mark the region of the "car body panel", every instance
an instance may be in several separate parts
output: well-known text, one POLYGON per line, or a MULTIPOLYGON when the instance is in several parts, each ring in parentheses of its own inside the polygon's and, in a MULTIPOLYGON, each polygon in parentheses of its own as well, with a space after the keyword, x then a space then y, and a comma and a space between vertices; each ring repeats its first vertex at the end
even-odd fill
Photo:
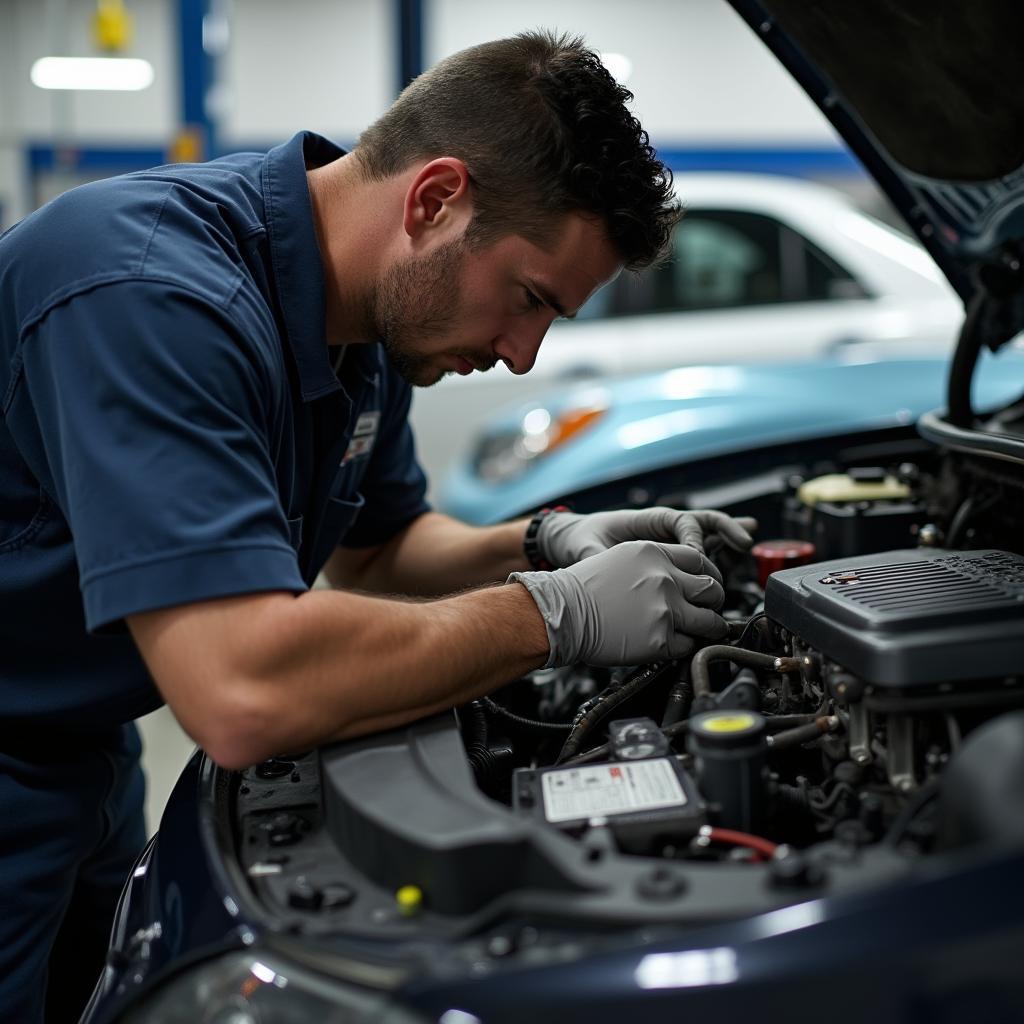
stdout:
MULTIPOLYGON (((557 449, 526 464, 521 475, 497 484, 481 479, 469 457, 458 464, 445 479, 438 507, 470 523, 490 523, 537 508, 558 496, 612 480, 742 449, 878 428, 905 426, 941 403, 948 372, 946 360, 909 358, 850 362, 837 359, 798 364, 690 367, 591 387, 552 392, 533 403, 497 414, 489 426, 489 437, 517 432, 527 411, 541 406, 554 413, 574 407, 607 406, 603 416, 557 449)), ((1007 351, 986 361, 976 383, 976 402, 985 407, 1012 400, 1024 387, 1024 353, 1007 351)))

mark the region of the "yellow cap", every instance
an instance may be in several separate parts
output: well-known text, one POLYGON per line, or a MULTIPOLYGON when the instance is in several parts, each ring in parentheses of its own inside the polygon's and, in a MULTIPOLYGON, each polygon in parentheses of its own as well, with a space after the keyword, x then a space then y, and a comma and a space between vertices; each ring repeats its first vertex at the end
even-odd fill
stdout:
POLYGON ((420 911, 423 901, 423 894, 421 889, 414 885, 406 885, 397 890, 395 897, 399 912, 404 916, 412 916, 420 911))
POLYGON ((758 721, 754 716, 748 713, 725 713, 718 715, 705 717, 700 724, 701 729, 708 732, 717 733, 732 733, 744 731, 757 725, 758 721))

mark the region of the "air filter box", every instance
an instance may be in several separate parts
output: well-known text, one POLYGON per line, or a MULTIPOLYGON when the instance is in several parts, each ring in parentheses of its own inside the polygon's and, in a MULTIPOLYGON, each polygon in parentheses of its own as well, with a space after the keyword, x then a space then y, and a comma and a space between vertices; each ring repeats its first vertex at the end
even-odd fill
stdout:
POLYGON ((998 550, 954 551, 917 548, 822 562, 779 571, 769 577, 764 606, 769 618, 836 663, 876 686, 906 687, 1024 674, 1024 557, 998 550))

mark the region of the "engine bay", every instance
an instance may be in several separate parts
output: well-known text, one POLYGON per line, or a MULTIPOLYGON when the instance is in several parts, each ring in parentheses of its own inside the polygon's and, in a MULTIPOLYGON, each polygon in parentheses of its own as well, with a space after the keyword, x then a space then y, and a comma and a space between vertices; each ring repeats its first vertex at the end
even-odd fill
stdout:
POLYGON ((1021 553, 1018 470, 948 453, 912 462, 892 462, 831 467, 825 476, 791 477, 776 501, 788 537, 743 555, 724 549, 713 554, 724 574, 730 637, 678 661, 605 670, 581 665, 536 672, 449 714, 248 771, 236 801, 242 866, 261 898, 302 930, 376 936, 473 935, 515 919, 599 930, 733 919, 807 900, 912 879, 919 867, 965 850, 986 850, 1024 838, 1024 801, 1013 782, 1024 767, 1024 626, 1024 557, 1021 553))

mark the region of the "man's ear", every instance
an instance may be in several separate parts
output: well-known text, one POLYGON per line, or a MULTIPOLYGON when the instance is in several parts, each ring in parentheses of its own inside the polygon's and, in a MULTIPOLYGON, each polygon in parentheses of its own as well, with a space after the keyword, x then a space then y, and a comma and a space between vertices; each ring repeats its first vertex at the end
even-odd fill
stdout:
POLYGON ((452 157, 441 157, 424 164, 415 175, 406 191, 403 214, 403 227, 409 237, 415 239, 435 231, 462 233, 468 225, 472 212, 469 172, 462 160, 452 157))

